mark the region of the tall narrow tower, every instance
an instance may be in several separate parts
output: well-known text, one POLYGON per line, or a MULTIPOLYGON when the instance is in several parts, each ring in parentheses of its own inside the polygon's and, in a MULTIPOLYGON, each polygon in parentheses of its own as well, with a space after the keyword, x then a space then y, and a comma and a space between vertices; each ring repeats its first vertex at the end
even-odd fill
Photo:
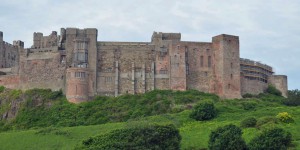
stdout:
POLYGON ((222 97, 223 98, 240 98, 241 96, 241 90, 240 85, 241 87, 240 78, 240 64, 239 43, 239 37, 235 36, 227 35, 223 34, 221 35, 216 36, 212 38, 213 45, 215 62, 214 69, 216 79, 215 80, 215 88, 216 94, 222 97))
POLYGON ((67 74, 66 81, 67 85, 66 90, 66 96, 69 101, 75 103, 83 102, 88 100, 88 98, 89 76, 90 72, 88 68, 88 45, 89 39, 87 38, 78 38, 74 39, 73 62, 71 67, 67 69, 67 74))
POLYGON ((65 47, 67 55, 66 62, 67 66, 68 66, 66 78, 66 91, 65 91, 68 101, 75 103, 77 103, 89 100, 89 97, 96 95, 97 71, 97 29, 90 28, 86 29, 67 28, 65 34, 65 42, 63 46, 65 47))

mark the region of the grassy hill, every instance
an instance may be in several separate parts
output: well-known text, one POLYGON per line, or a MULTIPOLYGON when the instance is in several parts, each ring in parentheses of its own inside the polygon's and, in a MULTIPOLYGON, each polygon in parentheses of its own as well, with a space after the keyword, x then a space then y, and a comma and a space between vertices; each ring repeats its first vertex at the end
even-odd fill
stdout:
MULTIPOLYGON (((113 130, 123 128, 153 123, 160 124, 174 124, 179 130, 182 137, 181 146, 182 149, 204 149, 208 147, 208 141, 210 132, 218 127, 230 124, 234 124, 240 126, 240 122, 244 119, 250 117, 255 117, 258 121, 256 128, 243 128, 243 137, 247 143, 254 137, 265 129, 275 127, 280 127, 292 133, 293 139, 293 146, 289 149, 300 149, 300 106, 287 106, 282 104, 283 98, 278 96, 267 94, 260 95, 259 98, 227 100, 220 100, 217 96, 196 91, 177 92, 171 91, 154 91, 141 95, 126 95, 115 98, 105 97, 98 97, 93 101, 84 103, 77 105, 67 103, 62 95, 48 91, 40 90, 37 89, 30 92, 18 94, 21 97, 28 97, 21 104, 20 109, 16 117, 2 122, 2 132, 0 132, 0 149, 72 149, 83 140, 89 137, 107 133, 113 130), (194 104, 207 99, 214 101, 218 111, 218 115, 215 119, 208 121, 196 121, 190 118, 191 109, 194 104), (276 115, 281 112, 288 112, 294 119, 294 123, 284 123, 277 120, 276 115), (30 98, 29 94, 40 101, 38 102, 30 98), (42 92, 45 98, 38 97, 42 92)), ((2 112, 6 112, 9 107, 1 106, 2 112)))

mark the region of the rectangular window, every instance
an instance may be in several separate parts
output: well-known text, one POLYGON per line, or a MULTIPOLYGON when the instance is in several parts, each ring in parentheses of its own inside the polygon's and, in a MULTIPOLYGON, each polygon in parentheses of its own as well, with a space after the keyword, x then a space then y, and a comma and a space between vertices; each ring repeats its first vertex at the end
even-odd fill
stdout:
POLYGON ((208 56, 208 66, 210 69, 211 65, 211 56, 208 56))
POLYGON ((186 64, 186 73, 188 76, 189 72, 189 64, 186 64))
POLYGON ((81 78, 85 78, 85 74, 86 76, 85 72, 81 72, 80 74, 81 78))
POLYGON ((158 72, 161 74, 167 74, 168 72, 169 71, 163 69, 158 72))
POLYGON ((105 82, 108 83, 112 82, 112 77, 105 77, 105 82))
POLYGON ((75 72, 75 76, 76 78, 80 78, 80 72, 75 72))
POLYGON ((200 66, 203 67, 204 65, 204 63, 203 56, 200 56, 200 66))

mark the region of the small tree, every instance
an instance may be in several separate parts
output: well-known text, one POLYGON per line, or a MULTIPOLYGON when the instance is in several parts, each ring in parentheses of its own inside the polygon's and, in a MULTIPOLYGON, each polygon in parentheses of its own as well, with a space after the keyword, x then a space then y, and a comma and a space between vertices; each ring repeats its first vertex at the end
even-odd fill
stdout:
POLYGON ((241 127, 246 128, 251 127, 255 127, 257 122, 257 121, 254 117, 250 117, 245 119, 241 122, 241 127))
POLYGON ((287 132, 280 128, 276 128, 264 131, 263 132, 263 133, 256 137, 251 141, 250 142, 248 146, 249 150, 286 150, 290 144, 292 139, 291 133, 287 132))
POLYGON ((5 89, 5 87, 4 86, 0 86, 0 93, 4 91, 5 89))
POLYGON ((213 102, 209 101, 204 101, 206 102, 201 102, 195 106, 190 115, 190 117, 198 121, 209 120, 214 118, 217 114, 217 112, 214 106, 213 102))
POLYGON ((282 96, 281 90, 280 92, 276 87, 272 86, 274 85, 269 85, 265 92, 271 94, 278 96, 282 96))
POLYGON ((280 112, 282 113, 277 113, 279 114, 275 117, 277 118, 282 122, 286 123, 290 123, 294 122, 294 121, 293 117, 289 114, 287 113, 289 112, 280 112))
POLYGON ((296 89, 297 90, 289 90, 288 93, 288 97, 284 102, 285 105, 292 106, 299 106, 300 104, 300 90, 296 89))
POLYGON ((247 147, 245 142, 242 137, 242 130, 238 127, 234 125, 225 125, 227 126, 217 128, 216 130, 211 132, 209 141, 208 145, 210 150, 246 150, 247 147))
POLYGON ((150 125, 152 126, 138 127, 131 128, 125 129, 121 129, 115 130, 107 134, 101 135, 95 137, 91 137, 83 141, 82 144, 74 149, 82 150, 89 149, 87 150, 94 149, 104 149, 111 150, 109 149, 118 150, 145 150, 143 149, 152 150, 163 150, 167 149, 178 150, 180 149, 180 145, 181 137, 178 130, 176 129, 174 125, 167 125, 163 126, 159 125, 150 125))

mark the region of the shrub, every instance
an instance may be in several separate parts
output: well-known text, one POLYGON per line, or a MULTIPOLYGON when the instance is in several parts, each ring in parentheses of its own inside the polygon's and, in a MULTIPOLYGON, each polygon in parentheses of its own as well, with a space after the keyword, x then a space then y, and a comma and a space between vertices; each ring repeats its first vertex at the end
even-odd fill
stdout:
POLYGON ((272 116, 266 116, 268 117, 263 117, 258 120, 256 124, 256 127, 259 128, 266 124, 277 124, 278 123, 278 119, 272 116))
POLYGON ((254 102, 248 101, 250 102, 243 102, 242 105, 244 110, 255 110, 255 109, 257 105, 257 104, 258 103, 254 102))
POLYGON ((115 130, 107 134, 102 135, 94 137, 91 137, 83 141, 81 145, 77 146, 76 149, 110 149, 121 150, 142 149, 153 150, 151 149, 159 150, 163 150, 167 149, 178 150, 180 149, 180 144, 181 138, 178 131, 174 125, 167 125, 163 126, 157 125, 150 126, 132 128, 122 129, 115 130))
POLYGON ((281 90, 280 92, 278 89, 275 89, 277 88, 272 85, 269 85, 267 89, 266 88, 265 92, 271 94, 278 96, 282 96, 281 90))
POLYGON ((190 115, 190 118, 192 118, 198 121, 209 120, 214 118, 217 114, 217 112, 214 106, 213 102, 209 101, 203 101, 205 102, 201 102, 195 106, 190 115))
POLYGON ((272 129, 263 131, 263 133, 251 140, 248 146, 249 150, 286 150, 291 142, 292 138, 291 133, 287 132, 280 128, 276 128, 272 129))
POLYGON ((279 114, 275 117, 277 118, 282 122, 286 123, 290 123, 294 121, 291 115, 286 112, 280 112, 282 113, 277 113, 279 114))
POLYGON ((258 96, 253 94, 247 93, 241 96, 244 98, 256 98, 258 96))
POLYGON ((234 125, 225 125, 227 126, 217 128, 216 130, 211 132, 209 141, 208 146, 210 150, 245 150, 246 148, 246 144, 242 137, 242 130, 238 127, 234 125))
POLYGON ((288 98, 283 101, 285 102, 282 102, 286 105, 291 106, 299 106, 300 104, 300 92, 297 88, 296 90, 289 90, 288 93, 288 98))
POLYGON ((257 121, 254 117, 250 117, 245 119, 241 122, 241 127, 246 128, 251 127, 255 127, 257 122, 257 121))
POLYGON ((0 86, 0 93, 2 93, 5 89, 5 87, 4 86, 0 86))

